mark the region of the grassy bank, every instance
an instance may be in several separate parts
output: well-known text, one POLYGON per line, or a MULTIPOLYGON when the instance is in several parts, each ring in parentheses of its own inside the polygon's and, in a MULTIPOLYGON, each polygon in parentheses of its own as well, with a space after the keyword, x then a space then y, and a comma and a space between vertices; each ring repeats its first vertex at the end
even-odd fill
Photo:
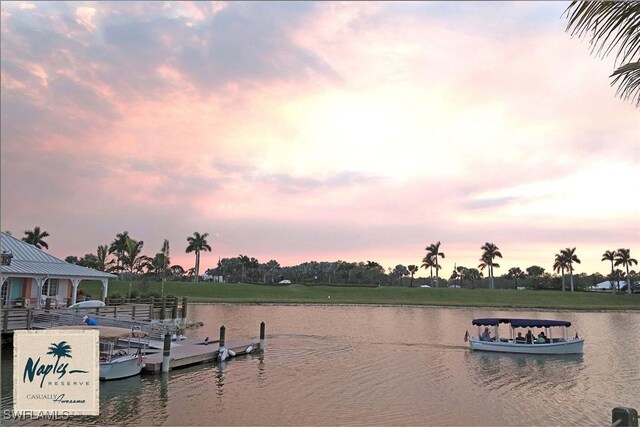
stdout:
MULTIPOLYGON (((640 310, 640 294, 631 295, 606 293, 510 290, 420 288, 394 287, 362 288, 352 287, 288 285, 272 286, 243 284, 167 282, 164 286, 164 295, 185 296, 192 302, 229 303, 275 303, 298 304, 310 303, 329 304, 375 304, 453 306, 512 308, 532 308, 578 310, 640 310)), ((151 293, 161 295, 161 282, 142 283, 132 282, 131 290, 146 294, 151 293)), ((109 295, 127 296, 129 291, 129 282, 121 281, 114 281, 109 283, 109 295)), ((96 297, 100 295, 100 286, 96 283, 84 283, 80 286, 91 296, 96 297)))

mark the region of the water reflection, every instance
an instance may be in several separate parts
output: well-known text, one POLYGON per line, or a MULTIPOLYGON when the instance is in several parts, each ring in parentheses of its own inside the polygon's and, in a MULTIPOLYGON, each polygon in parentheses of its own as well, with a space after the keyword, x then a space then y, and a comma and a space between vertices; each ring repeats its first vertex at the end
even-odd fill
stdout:
MULTIPOLYGON (((636 349, 640 347, 640 313, 554 313, 558 317, 572 321, 586 339, 584 355, 535 355, 471 352, 462 338, 473 317, 513 317, 513 313, 483 309, 445 309, 425 307, 223 306, 201 306, 192 310, 195 319, 205 322, 205 328, 191 332, 204 338, 225 323, 230 340, 257 339, 261 320, 267 324, 267 350, 263 353, 232 358, 222 364, 208 363, 174 371, 164 375, 143 376, 101 385, 101 417, 69 421, 73 425, 383 425, 606 425, 610 422, 611 409, 616 406, 640 407, 637 396, 640 389, 640 360, 636 349)), ((3 369, 2 402, 10 402, 11 379, 3 369)), ((549 313, 521 312, 518 317, 550 317, 549 313)))

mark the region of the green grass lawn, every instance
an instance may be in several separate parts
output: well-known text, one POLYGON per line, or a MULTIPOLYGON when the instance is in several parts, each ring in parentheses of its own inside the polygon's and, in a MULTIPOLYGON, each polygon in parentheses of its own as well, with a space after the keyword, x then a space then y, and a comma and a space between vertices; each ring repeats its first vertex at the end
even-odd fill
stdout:
MULTIPOLYGON (((393 287, 366 288, 362 287, 314 286, 297 285, 275 286, 203 282, 198 283, 186 282, 166 282, 164 288, 164 296, 187 296, 191 302, 226 303, 347 304, 431 305, 436 306, 456 306, 510 308, 531 308, 581 310, 640 310, 640 294, 629 295, 608 293, 511 290, 421 288, 393 287)), ((161 295, 161 282, 150 282, 143 284, 133 281, 131 287, 133 291, 161 295)), ((109 296, 118 295, 127 297, 129 290, 129 281, 114 281, 109 284, 109 296)), ((83 282, 80 287, 94 298, 100 296, 100 287, 98 283, 83 282)))

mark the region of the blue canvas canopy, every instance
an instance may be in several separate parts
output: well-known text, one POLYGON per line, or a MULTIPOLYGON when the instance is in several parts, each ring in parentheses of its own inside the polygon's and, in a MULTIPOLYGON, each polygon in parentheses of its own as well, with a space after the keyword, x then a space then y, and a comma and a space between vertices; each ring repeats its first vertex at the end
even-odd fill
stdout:
POLYGON ((520 319, 498 318, 481 318, 477 319, 473 319, 472 324, 478 326, 495 326, 501 323, 511 324, 511 326, 515 328, 520 327, 545 327, 562 326, 567 327, 571 326, 571 322, 567 321, 555 320, 529 319, 520 319))

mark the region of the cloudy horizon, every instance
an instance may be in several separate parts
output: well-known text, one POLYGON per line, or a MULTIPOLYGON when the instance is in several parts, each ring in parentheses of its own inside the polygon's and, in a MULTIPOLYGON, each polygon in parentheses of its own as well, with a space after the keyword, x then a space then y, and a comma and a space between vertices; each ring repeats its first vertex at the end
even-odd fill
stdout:
POLYGON ((169 239, 172 263, 191 269, 195 257, 184 252, 192 232, 208 233, 212 252, 202 254, 201 270, 216 266, 217 259, 247 255, 264 263, 275 258, 283 267, 310 261, 377 261, 386 268, 421 263, 427 245, 442 241, 444 277, 457 265, 477 267, 484 242, 494 242, 503 254, 497 276, 514 267, 540 266, 550 273, 556 252, 572 246, 582 261, 575 273, 609 272, 610 264, 600 261, 605 251, 628 247, 636 260, 640 254, 640 199, 635 195, 640 177, 640 123, 634 103, 618 99, 608 77, 614 69, 614 57, 596 58, 586 40, 573 38, 565 31, 567 2, 71 2, 2 2, 1 191, 2 228, 18 238, 37 225, 50 233, 48 252, 60 258, 94 253, 126 229, 133 239, 145 241, 143 253, 152 256, 169 239))

